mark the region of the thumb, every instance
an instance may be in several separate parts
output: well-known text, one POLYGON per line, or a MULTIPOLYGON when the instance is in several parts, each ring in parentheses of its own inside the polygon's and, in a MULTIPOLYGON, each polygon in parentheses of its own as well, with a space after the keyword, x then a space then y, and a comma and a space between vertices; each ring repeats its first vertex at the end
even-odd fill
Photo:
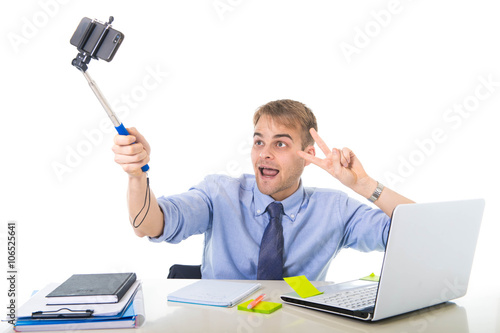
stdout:
POLYGON ((149 155, 150 151, 150 146, 149 144, 143 135, 134 127, 129 127, 131 128, 127 128, 127 130, 129 133, 129 135, 131 135, 135 137, 137 142, 142 144, 146 150, 149 155))
POLYGON ((131 128, 126 128, 130 136, 131 135, 136 136, 140 135, 139 131, 134 127, 129 127, 131 128))
POLYGON ((332 151, 332 156, 331 160, 333 172, 333 176, 338 179, 341 176, 342 172, 342 167, 340 161, 341 160, 340 153, 337 148, 333 148, 332 151))

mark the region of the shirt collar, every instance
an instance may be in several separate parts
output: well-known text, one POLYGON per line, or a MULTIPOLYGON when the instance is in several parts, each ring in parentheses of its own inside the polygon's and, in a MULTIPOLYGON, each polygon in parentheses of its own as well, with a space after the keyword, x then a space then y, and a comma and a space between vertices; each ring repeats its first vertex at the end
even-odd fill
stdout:
MULTIPOLYGON (((300 180, 298 189, 290 196, 282 201, 281 202, 283 205, 284 210, 284 214, 293 222, 297 217, 297 215, 304 198, 304 190, 302 184, 302 180, 300 180)), ((256 182, 255 182, 253 191, 254 195, 255 209, 254 216, 259 216, 266 213, 267 206, 271 203, 275 201, 271 196, 261 193, 258 187, 256 182)))

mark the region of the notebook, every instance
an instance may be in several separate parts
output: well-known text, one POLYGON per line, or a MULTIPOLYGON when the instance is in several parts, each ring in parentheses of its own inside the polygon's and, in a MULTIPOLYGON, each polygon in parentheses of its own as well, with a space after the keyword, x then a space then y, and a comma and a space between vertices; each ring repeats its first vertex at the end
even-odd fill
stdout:
POLYGON ((261 283, 238 282, 215 280, 207 279, 203 279, 180 289, 168 295, 168 301, 188 303, 224 307, 232 307, 239 303, 254 292, 261 288, 261 283))
POLYGON ((434 203, 406 204, 397 206, 393 214, 379 282, 358 280, 326 286, 317 288, 324 294, 302 299, 296 292, 281 295, 281 299, 287 303, 313 309, 364 320, 375 321, 442 303, 462 296, 466 293, 485 203, 483 199, 434 203))
POLYGON ((84 304, 107 303, 116 303, 122 298, 136 280, 136 273, 111 273, 109 274, 74 274, 53 291, 46 296, 48 305, 69 304, 84 304))

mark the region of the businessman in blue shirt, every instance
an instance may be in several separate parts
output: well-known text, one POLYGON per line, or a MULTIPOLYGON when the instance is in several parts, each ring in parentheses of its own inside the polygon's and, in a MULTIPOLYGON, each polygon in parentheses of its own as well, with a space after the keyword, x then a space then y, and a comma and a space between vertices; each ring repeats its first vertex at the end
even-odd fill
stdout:
POLYGON ((157 198, 151 193, 150 209, 140 225, 134 219, 144 206, 145 193, 149 191, 147 177, 140 167, 150 162, 150 145, 134 127, 129 129, 130 136, 117 135, 114 140, 115 160, 129 176, 128 203, 130 219, 136 234, 141 237, 148 236, 151 241, 177 243, 194 234, 204 234, 205 238, 201 272, 203 278, 220 279, 280 279, 287 276, 306 275, 309 280, 324 280, 331 261, 342 248, 352 248, 362 251, 385 250, 391 213, 398 204, 412 203, 412 201, 385 187, 367 175, 356 155, 348 148, 332 149, 318 136, 315 115, 302 103, 290 100, 278 100, 263 105, 254 114, 254 141, 251 153, 254 175, 245 174, 238 178, 221 175, 211 175, 185 193, 157 198), (346 186, 374 203, 379 209, 372 208, 336 190, 304 187, 301 180, 303 169, 312 163, 319 166, 346 186), (314 145, 315 141, 324 154, 324 158, 317 157, 314 145))

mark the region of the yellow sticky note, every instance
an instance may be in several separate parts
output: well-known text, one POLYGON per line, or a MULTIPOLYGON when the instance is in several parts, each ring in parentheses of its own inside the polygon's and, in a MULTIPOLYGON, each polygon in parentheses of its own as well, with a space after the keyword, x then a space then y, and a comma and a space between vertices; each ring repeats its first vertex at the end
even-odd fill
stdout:
POLYGON ((285 282, 292 287, 292 288, 300 297, 305 298, 321 294, 323 293, 321 292, 315 288, 307 278, 305 275, 300 275, 302 276, 299 276, 284 278, 285 282))
POLYGON ((252 299, 248 301, 239 305, 238 306, 238 310, 246 311, 251 312, 255 312, 269 314, 281 308, 283 304, 279 303, 263 301, 259 302, 256 306, 251 309, 248 309, 247 306, 254 300, 252 299))
POLYGON ((378 276, 373 273, 370 274, 370 275, 359 279, 361 280, 365 280, 370 281, 379 282, 379 276, 378 276))

